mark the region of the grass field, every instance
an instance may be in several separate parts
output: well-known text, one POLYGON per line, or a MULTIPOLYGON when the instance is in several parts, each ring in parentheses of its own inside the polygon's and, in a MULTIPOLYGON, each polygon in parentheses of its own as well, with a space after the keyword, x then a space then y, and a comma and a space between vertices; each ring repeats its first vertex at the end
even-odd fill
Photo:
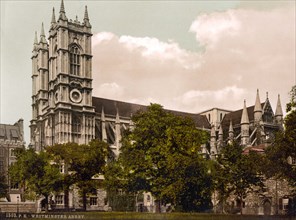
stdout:
MULTIPOLYGON (((73 220, 79 219, 92 220, 96 219, 97 220, 184 220, 244 220, 289 220, 296 219, 296 217, 274 216, 259 216, 241 215, 243 216, 237 215, 226 215, 194 213, 171 213, 163 214, 143 213, 107 212, 72 212, 70 213, 56 213, 40 214, 32 216, 20 216, 19 219, 33 219, 39 220, 44 219, 52 220, 57 219, 69 219, 73 220)), ((12 217, 7 216, 3 219, 18 219, 17 217, 12 217)))

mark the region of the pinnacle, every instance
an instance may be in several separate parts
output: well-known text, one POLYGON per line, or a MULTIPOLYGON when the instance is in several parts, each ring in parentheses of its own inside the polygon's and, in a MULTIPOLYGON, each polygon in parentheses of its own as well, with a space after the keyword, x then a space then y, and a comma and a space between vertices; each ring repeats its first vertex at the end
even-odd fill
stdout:
POLYGON ((45 36, 44 27, 43 21, 42 23, 41 31, 40 38, 40 42, 43 43, 47 43, 45 36))
POLYGON ((255 102, 254 112, 262 112, 262 108, 259 95, 259 90, 257 89, 256 101, 255 102))
POLYGON ((84 20, 89 20, 88 12, 87 7, 86 5, 85 7, 84 20))
POLYGON ((64 1, 62 0, 61 1, 60 14, 61 12, 65 13, 64 1))
POLYGON ((35 33, 34 44, 38 44, 37 31, 35 31, 35 33))
POLYGON ((244 100, 244 107, 242 112, 241 123, 242 124, 249 124, 249 119, 247 110, 246 105, 246 100, 244 100))
POLYGON ((67 20, 67 18, 65 12, 64 2, 65 1, 61 0, 61 4, 60 11, 59 19, 63 20, 67 20))
POLYGON ((52 18, 51 23, 53 23, 51 24, 56 23, 55 12, 54 6, 53 8, 52 18))
POLYGON ((278 95, 277 106, 276 107, 275 116, 283 116, 283 113, 281 104, 280 95, 278 95))

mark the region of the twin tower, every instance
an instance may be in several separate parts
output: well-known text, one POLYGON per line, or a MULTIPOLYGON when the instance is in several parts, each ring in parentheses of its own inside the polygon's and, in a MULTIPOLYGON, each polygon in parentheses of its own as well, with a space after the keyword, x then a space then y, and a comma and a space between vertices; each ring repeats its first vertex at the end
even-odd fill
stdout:
POLYGON ((95 112, 92 103, 92 75, 91 26, 88 15, 87 7, 85 7, 84 17, 82 22, 78 21, 77 17, 73 20, 67 18, 63 0, 62 0, 57 20, 54 9, 53 11, 48 38, 46 40, 43 24, 42 25, 39 41, 36 32, 32 54, 32 119, 30 124, 31 138, 31 145, 38 151, 42 150, 43 146, 52 145, 56 143, 76 142, 80 144, 87 143, 95 137, 95 121, 94 116, 95 112))

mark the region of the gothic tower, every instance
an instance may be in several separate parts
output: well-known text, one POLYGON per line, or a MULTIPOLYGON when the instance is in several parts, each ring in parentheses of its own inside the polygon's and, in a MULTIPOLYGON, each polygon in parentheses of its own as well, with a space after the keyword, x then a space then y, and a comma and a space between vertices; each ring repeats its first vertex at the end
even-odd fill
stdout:
POLYGON ((91 27, 86 6, 85 10, 83 22, 78 21, 77 15, 74 21, 67 19, 66 14, 63 0, 62 0, 58 20, 56 20, 54 8, 49 32, 48 43, 45 37, 43 26, 40 37, 40 42, 37 44, 35 39, 32 58, 33 66, 33 72, 32 79, 33 83, 32 108, 33 114, 31 124, 31 144, 38 150, 42 150, 44 146, 60 143, 75 142, 80 144, 87 143, 95 138, 95 111, 92 105, 92 73, 91 62, 92 58, 91 45, 91 27))

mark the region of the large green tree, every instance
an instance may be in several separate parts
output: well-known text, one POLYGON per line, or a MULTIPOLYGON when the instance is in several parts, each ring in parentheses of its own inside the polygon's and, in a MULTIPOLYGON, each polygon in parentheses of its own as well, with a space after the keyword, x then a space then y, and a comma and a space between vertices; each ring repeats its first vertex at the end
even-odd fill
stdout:
POLYGON ((79 188, 82 196, 83 202, 83 207, 86 211, 87 201, 87 193, 94 193, 98 187, 98 181, 92 179, 95 175, 104 174, 106 162, 107 157, 110 156, 110 152, 108 149, 108 144, 102 141, 94 140, 88 144, 84 144, 80 145, 76 143, 58 144, 46 148, 47 153, 51 154, 55 159, 55 163, 64 163, 66 171, 64 175, 65 179, 64 185, 69 186, 75 183, 79 188))
POLYGON ((224 203, 229 196, 233 194, 237 197, 240 202, 240 211, 242 215, 242 209, 243 201, 249 192, 256 190, 260 190, 263 186, 263 176, 260 167, 258 163, 261 159, 261 155, 251 151, 249 154, 243 154, 243 148, 238 143, 234 142, 229 144, 222 148, 221 153, 218 157, 213 174, 214 179, 215 183, 215 190, 217 190, 219 194, 218 198, 222 206, 222 211, 224 211, 224 203))
POLYGON ((201 145, 207 141, 208 135, 206 132, 196 129, 194 122, 191 119, 178 116, 166 111, 159 104, 151 104, 146 111, 137 112, 132 118, 134 127, 123 136, 122 141, 121 153, 118 160, 111 170, 120 172, 111 179, 111 175, 106 175, 106 180, 114 183, 118 183, 129 192, 135 192, 150 191, 157 200, 171 203, 187 211, 197 211, 206 209, 210 207, 211 182, 207 170, 206 163, 199 154, 201 145))
POLYGON ((16 153, 17 158, 17 162, 12 165, 9 169, 9 172, 12 183, 17 183, 24 188, 26 195, 33 192, 38 196, 44 196, 45 207, 47 211, 48 205, 48 198, 51 193, 61 190, 62 176, 60 172, 59 168, 57 164, 51 164, 51 158, 44 152, 37 153, 32 149, 24 149, 18 149, 16 153))

